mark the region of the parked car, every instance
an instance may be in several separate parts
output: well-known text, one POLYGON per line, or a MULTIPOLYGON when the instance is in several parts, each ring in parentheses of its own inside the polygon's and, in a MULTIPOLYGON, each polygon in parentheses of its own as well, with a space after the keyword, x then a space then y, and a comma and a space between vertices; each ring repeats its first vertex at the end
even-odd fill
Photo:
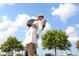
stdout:
POLYGON ((61 54, 61 56, 67 56, 67 54, 63 54, 65 53, 61 54))
POLYGON ((45 56, 54 56, 54 55, 50 53, 46 53, 48 54, 45 54, 45 56))
POLYGON ((67 56, 74 56, 71 54, 67 54, 67 56))

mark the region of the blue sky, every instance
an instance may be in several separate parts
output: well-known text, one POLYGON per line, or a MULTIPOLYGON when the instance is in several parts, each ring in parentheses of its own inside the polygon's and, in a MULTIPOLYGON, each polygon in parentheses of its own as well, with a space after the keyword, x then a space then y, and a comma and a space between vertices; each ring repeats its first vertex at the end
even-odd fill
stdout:
MULTIPOLYGON (((22 26, 26 24, 22 23, 21 25, 22 18, 22 16, 24 20, 25 19, 30 17, 31 18, 32 16, 35 17, 40 13, 42 13, 45 17, 45 18, 50 25, 52 29, 60 29, 67 32, 67 35, 69 35, 70 40, 72 43, 74 45, 76 40, 78 40, 79 36, 79 4, 67 4, 51 3, 34 3, 36 4, 32 3, 19 3, 15 4, 0 4, 0 23, 1 23, 0 25, 0 31, 0 35, 2 35, 2 37, 0 37, 1 42, 0 43, 5 40, 4 39, 3 37, 7 38, 9 35, 13 35, 17 37, 19 40, 24 41, 26 31, 26 27, 24 27, 22 26), (1 24, 3 24, 5 23, 8 24, 9 21, 9 25, 6 26, 4 25, 5 28, 2 29, 3 26, 2 25, 1 24), (9 27, 10 31, 7 30, 9 26, 11 24, 12 26, 10 29, 9 27), (20 26, 17 26, 18 22, 20 23, 20 26), (12 24, 15 24, 15 26, 13 25, 12 24), (74 38, 73 40, 71 39, 74 38), (25 17, 27 18, 24 18, 25 17), (10 32, 11 31, 13 32, 10 32)), ((40 54, 43 54, 49 50, 45 51, 44 51, 40 48, 42 47, 38 47, 38 52, 42 51, 41 52, 40 54)), ((75 51, 74 48, 75 46, 72 46, 73 54, 76 54, 77 49, 75 48, 75 51)))

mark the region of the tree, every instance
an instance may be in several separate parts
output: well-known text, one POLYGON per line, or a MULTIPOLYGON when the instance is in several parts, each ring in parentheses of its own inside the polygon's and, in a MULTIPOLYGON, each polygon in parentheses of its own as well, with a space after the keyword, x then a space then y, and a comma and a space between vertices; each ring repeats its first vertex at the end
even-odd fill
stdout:
POLYGON ((79 51, 79 39, 76 43, 76 47, 79 51))
POLYGON ((2 44, 0 48, 2 52, 13 52, 13 50, 18 51, 19 51, 24 49, 22 43, 21 45, 21 41, 18 41, 15 37, 9 36, 11 37, 8 37, 6 41, 2 44))
POLYGON ((63 50, 67 50, 65 49, 69 50, 71 45, 71 44, 67 39, 68 37, 65 32, 64 32, 60 30, 50 30, 52 31, 48 31, 43 35, 42 39, 42 43, 43 49, 49 49, 47 50, 55 49, 55 57, 56 55, 56 50, 58 49, 63 50))

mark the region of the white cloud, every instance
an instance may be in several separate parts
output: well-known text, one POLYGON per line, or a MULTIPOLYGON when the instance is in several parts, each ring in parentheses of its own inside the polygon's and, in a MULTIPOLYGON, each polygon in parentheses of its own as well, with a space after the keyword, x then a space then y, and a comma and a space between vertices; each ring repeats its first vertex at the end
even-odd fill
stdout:
POLYGON ((2 16, 2 22, 0 24, 0 30, 5 30, 7 27, 12 25, 12 20, 11 22, 7 16, 2 16))
POLYGON ((53 7, 49 10, 52 11, 53 11, 57 8, 53 7))
POLYGON ((66 30, 67 35, 70 36, 77 36, 76 28, 71 26, 69 26, 66 30))
POLYGON ((60 4, 58 8, 54 8, 53 6, 52 15, 57 16, 59 16, 62 22, 66 22, 68 19, 76 14, 78 10, 76 5, 74 4, 60 4))
POLYGON ((79 24, 74 25, 78 28, 79 28, 79 24))
POLYGON ((15 32, 15 28, 12 22, 12 20, 11 22, 7 16, 2 16, 2 22, 0 24, 0 45, 2 41, 3 42, 4 42, 8 36, 13 34, 15 32), (14 27, 14 28, 13 29, 13 27, 14 27))
POLYGON ((2 20, 5 21, 10 19, 6 16, 2 16, 2 20))
POLYGON ((37 19, 38 18, 34 16, 30 17, 33 19, 37 19))
POLYGON ((46 28, 45 26, 44 31, 47 31, 52 29, 51 24, 47 22, 46 24, 46 28))
POLYGON ((23 26, 24 27, 25 26, 27 21, 31 18, 29 15, 25 14, 19 14, 16 18, 16 19, 14 23, 15 26, 18 27, 22 27, 23 26))
POLYGON ((14 35, 17 30, 25 26, 27 21, 27 20, 31 18, 32 17, 26 14, 19 14, 16 18, 16 20, 14 22, 10 20, 7 16, 2 16, 2 22, 0 22, 0 44, 5 41, 8 36, 13 35, 14 35))
POLYGON ((77 41, 78 39, 79 41, 79 38, 77 34, 76 28, 71 26, 70 26, 66 29, 66 33, 68 36, 68 40, 72 42, 73 43, 77 41))
POLYGON ((79 37, 77 36, 70 37, 72 36, 68 37, 68 40, 72 42, 72 43, 76 43, 77 40, 79 40, 79 37))

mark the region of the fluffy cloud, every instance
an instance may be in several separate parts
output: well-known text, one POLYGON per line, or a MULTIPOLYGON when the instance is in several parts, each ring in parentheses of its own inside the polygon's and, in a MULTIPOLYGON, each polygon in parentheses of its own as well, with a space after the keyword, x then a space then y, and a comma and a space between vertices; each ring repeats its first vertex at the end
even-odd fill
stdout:
POLYGON ((69 26, 66 30, 66 32, 68 36, 76 36, 77 35, 76 28, 71 26, 69 26))
POLYGON ((14 23, 14 24, 16 27, 20 27, 25 26, 27 21, 31 18, 29 15, 25 14, 19 14, 16 18, 15 22, 14 23))
POLYGON ((7 16, 2 16, 2 22, 0 24, 0 45, 1 43, 1 42, 5 41, 8 36, 12 34, 15 30, 16 29, 12 27, 14 27, 12 21, 11 22, 7 16))
POLYGON ((68 40, 72 42, 72 43, 76 43, 77 40, 79 40, 79 37, 77 36, 70 37, 72 36, 68 37, 68 40))
POLYGON ((74 25, 78 28, 79 28, 79 24, 74 25))
POLYGON ((71 26, 70 26, 66 29, 66 33, 69 37, 68 36, 68 40, 72 42, 72 43, 77 41, 78 39, 79 41, 79 38, 77 34, 76 28, 71 26))
POLYGON ((25 25, 27 21, 27 20, 31 18, 32 17, 26 14, 20 14, 15 18, 17 19, 13 22, 6 16, 2 16, 2 22, 0 22, 0 44, 5 41, 8 36, 13 35, 14 35, 17 30, 25 26, 25 25))
POLYGON ((51 25, 48 21, 46 24, 46 28, 45 26, 44 31, 47 31, 52 29, 51 25))
POLYGON ((53 8, 55 7, 51 8, 54 9, 52 11, 52 15, 55 16, 59 16, 61 20, 61 21, 66 22, 68 19, 76 14, 78 10, 76 5, 74 4, 59 4, 61 5, 57 8, 53 8))

